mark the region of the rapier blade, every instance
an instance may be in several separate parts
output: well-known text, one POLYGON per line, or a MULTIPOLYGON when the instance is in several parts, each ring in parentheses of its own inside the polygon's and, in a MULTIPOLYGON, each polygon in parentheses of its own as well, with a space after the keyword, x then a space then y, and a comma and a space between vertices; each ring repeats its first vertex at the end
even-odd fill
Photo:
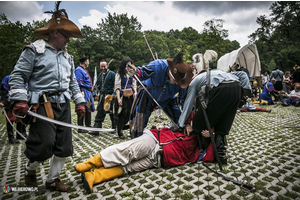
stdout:
POLYGON ((44 116, 31 111, 28 111, 28 115, 30 115, 32 116, 43 120, 49 122, 59 125, 72 128, 81 129, 90 131, 107 132, 112 132, 115 130, 113 129, 108 129, 98 128, 90 127, 80 126, 72 124, 71 124, 64 122, 58 121, 44 116))

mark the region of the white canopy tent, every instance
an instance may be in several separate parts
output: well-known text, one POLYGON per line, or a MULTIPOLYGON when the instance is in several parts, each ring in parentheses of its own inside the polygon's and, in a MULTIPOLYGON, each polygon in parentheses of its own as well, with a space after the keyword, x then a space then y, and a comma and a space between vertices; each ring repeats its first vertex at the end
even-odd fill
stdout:
POLYGON ((247 69, 248 69, 250 77, 254 77, 261 76, 261 68, 260 61, 257 49, 255 44, 248 44, 238 49, 224 55, 219 59, 217 65, 217 69, 220 69, 226 72, 229 72, 231 67, 236 64, 238 64, 243 67, 247 69))

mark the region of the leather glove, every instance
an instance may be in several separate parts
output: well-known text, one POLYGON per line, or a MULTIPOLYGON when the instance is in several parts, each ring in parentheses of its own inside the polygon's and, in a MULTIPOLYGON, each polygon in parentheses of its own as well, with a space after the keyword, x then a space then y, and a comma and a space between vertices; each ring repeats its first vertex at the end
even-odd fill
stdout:
POLYGON ((171 130, 173 132, 181 132, 181 134, 184 130, 184 128, 179 126, 178 123, 176 127, 176 125, 172 123, 171 127, 168 129, 171 130))
POLYGON ((22 116, 26 115, 29 109, 29 107, 27 103, 28 102, 22 101, 24 102, 19 102, 15 103, 13 110, 14 114, 17 115, 22 116))
POLYGON ((76 107, 75 111, 76 111, 79 118, 80 119, 82 119, 83 115, 84 117, 85 111, 85 106, 82 104, 77 104, 76 107))

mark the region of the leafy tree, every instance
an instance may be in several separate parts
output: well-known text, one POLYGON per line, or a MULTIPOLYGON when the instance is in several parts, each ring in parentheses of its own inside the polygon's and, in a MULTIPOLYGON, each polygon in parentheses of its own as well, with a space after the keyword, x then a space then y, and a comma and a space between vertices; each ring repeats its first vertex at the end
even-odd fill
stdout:
MULTIPOLYGON (((228 30, 223 29, 223 26, 224 20, 220 19, 210 19, 212 20, 208 20, 203 24, 204 28, 200 38, 201 38, 200 42, 200 46, 199 48, 201 53, 204 54, 206 50, 213 50, 217 52, 219 58, 225 54, 237 49, 241 46, 239 44, 236 40, 232 42, 227 39, 228 35, 228 30)), ((213 63, 213 68, 217 67, 217 62, 213 63)))
MULTIPOLYGON (((183 28, 182 31, 172 29, 166 32, 151 30, 143 32, 141 30, 142 26, 136 17, 130 17, 126 14, 120 14, 120 15, 108 13, 107 17, 103 19, 97 24, 97 28, 92 28, 88 26, 84 26, 81 30, 84 39, 71 38, 67 48, 69 53, 74 56, 74 61, 75 65, 79 65, 79 58, 84 55, 88 56, 90 61, 90 67, 87 69, 92 76, 96 67, 100 73, 99 62, 104 59, 108 62, 114 59, 110 66, 110 70, 117 71, 120 61, 125 57, 130 57, 135 63, 135 65, 140 66, 147 64, 153 59, 143 35, 145 35, 155 57, 161 59, 171 58, 181 50, 184 54, 184 61, 190 62, 194 54, 199 52, 202 53, 209 49, 215 50, 221 55, 229 52, 239 47, 238 42, 227 40, 228 31, 223 29, 223 20, 219 19, 213 19, 206 22, 203 33, 199 33, 192 27, 183 28)), ((45 26, 47 20, 28 22, 25 26, 19 22, 11 23, 3 13, 0 17, 0 41, 2 45, 0 47, 0 55, 2 59, 8 61, 0 64, 1 74, 2 78, 12 71, 12 66, 18 59, 24 46, 33 42, 38 39, 34 36, 33 32, 38 28, 45 26)))
MULTIPOLYGON (((138 34, 142 27, 141 23, 138 22, 137 18, 131 16, 130 19, 127 15, 127 13, 118 15, 115 13, 108 13, 108 17, 100 21, 102 22, 97 24, 100 38, 104 41, 110 46, 114 49, 113 55, 105 55, 105 57, 112 57, 119 61, 131 50, 131 45, 135 40, 138 34)), ((117 69, 118 65, 114 68, 117 69)))
POLYGON ((252 42, 256 44, 259 52, 262 65, 262 70, 269 69, 271 61, 274 60, 277 66, 279 66, 283 71, 292 70, 292 68, 295 64, 300 62, 299 54, 300 52, 299 46, 300 44, 299 36, 300 38, 300 1, 279 1, 273 3, 270 8, 271 12, 269 20, 265 15, 258 17, 256 21, 260 26, 256 31, 249 36, 252 42))
POLYGON ((30 23, 29 21, 26 25, 24 25, 18 21, 14 23, 8 20, 5 14, 0 14, 0 59, 6 62, 1 62, 0 66, 1 76, 1 80, 5 76, 11 73, 13 66, 17 61, 21 53, 24 46, 31 43, 37 39, 33 34, 34 30, 42 26, 47 22, 44 21, 30 23))

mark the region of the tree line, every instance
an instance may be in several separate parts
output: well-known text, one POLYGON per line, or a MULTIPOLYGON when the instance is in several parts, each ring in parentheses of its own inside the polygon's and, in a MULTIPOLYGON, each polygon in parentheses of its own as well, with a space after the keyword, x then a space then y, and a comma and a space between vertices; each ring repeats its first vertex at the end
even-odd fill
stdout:
MULTIPOLYGON (((192 27, 183 28, 181 31, 172 29, 167 32, 162 31, 150 30, 142 32, 142 25, 136 17, 125 14, 108 13, 107 17, 103 19, 97 24, 97 28, 93 28, 88 26, 83 26, 81 30, 84 39, 77 39, 71 38, 67 47, 69 54, 73 55, 75 66, 79 65, 78 59, 84 55, 88 56, 90 60, 89 74, 94 75, 94 67, 99 67, 100 60, 104 59, 108 62, 113 59, 110 65, 111 70, 116 71, 121 60, 125 57, 130 57, 136 66, 141 66, 146 64, 153 60, 144 38, 145 35, 155 57, 163 59, 171 58, 179 51, 183 51, 185 62, 190 62, 194 53, 205 53, 206 50, 211 49, 216 51, 219 57, 234 50, 240 48, 240 44, 235 40, 231 41, 228 38, 228 30, 223 29, 224 20, 220 19, 215 19, 207 20, 203 25, 203 29, 200 33, 192 27)), ((292 67, 299 62, 299 39, 300 33, 299 2, 284 2, 275 2, 270 6, 271 14, 270 20, 264 15, 257 18, 257 22, 260 26, 256 31, 249 36, 249 42, 257 44, 262 70, 270 70, 278 65, 282 70, 292 70, 292 67)), ((24 46, 33 42, 38 39, 33 34, 34 30, 43 26, 47 23, 46 19, 39 21, 27 22, 26 26, 18 22, 12 23, 4 14, 0 14, 0 57, 2 61, 0 64, 0 78, 2 78, 13 70, 13 66, 18 59, 24 46)), ((212 68, 216 68, 217 63, 212 63, 212 68)))

